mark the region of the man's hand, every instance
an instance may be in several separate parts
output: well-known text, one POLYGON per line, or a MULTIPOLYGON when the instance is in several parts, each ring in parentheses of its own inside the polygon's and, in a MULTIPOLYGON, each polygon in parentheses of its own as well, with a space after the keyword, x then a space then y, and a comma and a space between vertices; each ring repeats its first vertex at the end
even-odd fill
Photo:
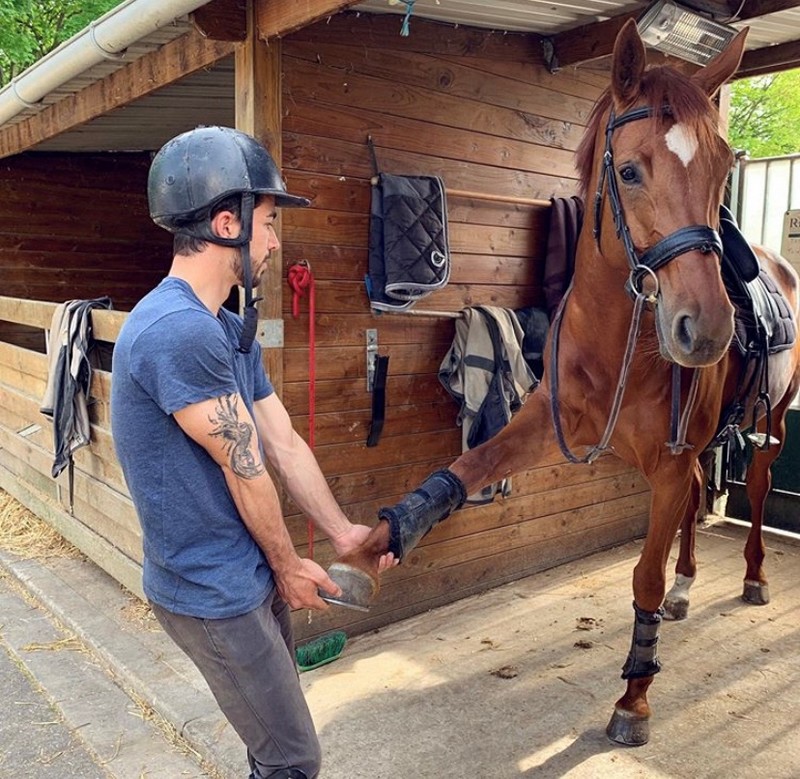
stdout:
POLYGON ((279 571, 273 570, 278 590, 282 598, 294 609, 306 609, 325 610, 329 608, 328 604, 320 598, 318 592, 319 588, 334 597, 341 596, 341 588, 333 582, 323 568, 310 559, 296 557, 294 563, 279 571))
MULTIPOLYGON (((336 537, 331 537, 331 542, 336 552, 338 558, 348 553, 353 551, 364 543, 371 532, 371 528, 365 525, 355 524, 351 524, 348 530, 336 537)), ((390 552, 380 556, 378 563, 378 573, 382 573, 386 570, 396 565, 400 562, 395 559, 393 554, 390 552)))

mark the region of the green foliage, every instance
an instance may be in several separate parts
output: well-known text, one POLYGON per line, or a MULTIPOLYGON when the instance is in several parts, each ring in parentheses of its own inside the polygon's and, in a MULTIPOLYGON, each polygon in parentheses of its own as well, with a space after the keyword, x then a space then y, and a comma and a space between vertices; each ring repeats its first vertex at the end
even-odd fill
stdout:
POLYGON ((771 75, 755 77, 734 82, 731 91, 731 106, 729 126, 729 141, 734 148, 746 150, 751 158, 778 156, 800 152, 800 73, 799 69, 771 75))
POLYGON ((0 86, 4 85, 50 51, 118 4, 119 0, 0 0, 0 86))

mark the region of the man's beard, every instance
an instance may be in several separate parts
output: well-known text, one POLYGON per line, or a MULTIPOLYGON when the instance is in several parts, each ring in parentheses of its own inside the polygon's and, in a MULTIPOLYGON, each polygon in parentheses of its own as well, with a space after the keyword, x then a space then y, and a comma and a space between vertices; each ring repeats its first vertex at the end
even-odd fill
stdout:
MULTIPOLYGON (((243 266, 242 251, 241 247, 236 247, 231 262, 231 267, 240 286, 244 286, 245 282, 244 279, 243 266)), ((255 288, 259 285, 262 279, 265 268, 256 273, 252 270, 253 266, 252 256, 251 258, 252 287, 255 288)))

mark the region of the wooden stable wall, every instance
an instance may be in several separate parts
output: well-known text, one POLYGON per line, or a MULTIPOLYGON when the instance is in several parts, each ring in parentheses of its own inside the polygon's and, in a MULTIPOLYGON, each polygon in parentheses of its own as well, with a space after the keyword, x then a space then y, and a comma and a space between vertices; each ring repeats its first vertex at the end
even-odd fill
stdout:
MULTIPOLYGON (((365 139, 372 134, 382 171, 443 176, 447 188, 521 199, 543 199, 576 191, 572 157, 604 77, 588 72, 547 73, 523 37, 441 26, 415 19, 410 37, 400 37, 397 17, 344 14, 283 39, 283 165, 289 188, 313 197, 313 207, 283 212, 283 280, 292 263, 308 260, 316 280, 316 454, 337 498, 353 521, 373 524, 378 507, 394 501, 461 452, 456 406, 435 375, 454 334, 453 319, 371 314, 364 289, 372 160, 365 139), (377 328, 379 352, 390 356, 386 425, 378 446, 366 448, 372 400, 366 386, 366 329, 377 328)), ((115 457, 107 419, 111 373, 97 372, 93 383, 92 446, 77 453, 74 518, 66 512, 65 479, 51 480, 52 446, 50 426, 38 410, 47 374, 41 347, 54 305, 21 298, 53 301, 110 294, 117 309, 127 309, 165 273, 169 260, 169 237, 149 223, 145 194, 147 155, 30 155, 0 162, 0 267, 7 282, 0 303, 0 320, 36 333, 36 344, 19 342, 0 329, 0 484, 35 509, 133 591, 140 592, 141 543, 136 519, 115 457), (28 226, 15 218, 35 211, 28 226)), ((338 626, 357 633, 643 534, 650 493, 639 475, 608 455, 589 467, 553 462, 514 477, 512 497, 460 512, 435 529, 401 566, 387 573, 382 591, 369 614, 333 609, 308 624, 303 613, 296 622, 300 637, 338 626)), ((549 216, 547 207, 450 195, 448 204, 453 270, 450 284, 417 307, 456 311, 468 305, 488 304, 514 308, 542 304, 541 276, 549 216)), ((283 288, 285 331, 282 397, 300 433, 309 433, 308 302, 293 319, 289 286, 283 288)), ((113 343, 124 314, 98 311, 94 317, 98 337, 113 343)), ((306 519, 287 501, 288 523, 301 555, 308 553, 306 519)), ((333 559, 329 543, 319 540, 314 555, 323 566, 333 559)))
MULTIPOLYGON (((77 297, 88 298, 110 295, 116 309, 127 310, 167 272, 171 255, 170 237, 152 223, 147 213, 146 188, 149 154, 103 154, 27 153, 0 161, 0 266, 3 296, 58 302, 77 297)), ((0 321, 0 333, 5 339, 43 349, 42 331, 0 321)))
MULTIPOLYGON (((316 452, 338 500, 352 520, 372 524, 378 507, 394 501, 460 452, 461 434, 455 423, 458 407, 440 385, 435 374, 454 334, 453 319, 370 314, 363 281, 366 272, 370 179, 374 172, 366 137, 372 135, 381 169, 393 173, 441 175, 448 189, 538 200, 575 193, 573 155, 593 104, 607 80, 598 74, 547 73, 522 37, 445 26, 414 19, 410 37, 400 37, 397 17, 343 14, 283 39, 283 165, 289 187, 313 198, 312 208, 284 212, 283 233, 285 270, 302 259, 310 262, 316 281, 316 452), (378 447, 366 448, 372 401, 366 388, 365 329, 377 328, 379 352, 390 356, 386 425, 378 447)), ((317 621, 324 627, 344 618, 354 631, 387 622, 644 533, 649 496, 642 478, 609 456, 590 466, 576 467, 554 462, 514 478, 512 498, 461 512, 433 531, 401 567, 389 573, 370 615, 334 613, 317 621)), ((487 304, 513 308, 542 304, 541 276, 549 216, 547 208, 449 196, 448 207, 453 270, 450 284, 416 307, 456 311, 468 305, 487 304)), ((300 431, 309 429, 307 303, 296 321, 291 316, 291 293, 283 291, 286 339, 283 398, 300 431)), ((305 520, 295 513, 291 521, 296 544, 305 546, 305 520)), ((323 543, 316 555, 326 563, 330 554, 323 543)))

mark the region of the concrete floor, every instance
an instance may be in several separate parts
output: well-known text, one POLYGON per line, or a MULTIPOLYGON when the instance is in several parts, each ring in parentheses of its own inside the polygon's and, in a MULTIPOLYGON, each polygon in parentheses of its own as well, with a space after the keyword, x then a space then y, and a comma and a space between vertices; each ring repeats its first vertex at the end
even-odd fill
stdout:
POLYGON ((797 542, 769 536, 766 564, 773 602, 760 608, 741 602, 743 528, 718 523, 700 532, 698 542, 699 570, 688 621, 663 624, 660 654, 664 669, 653 684, 649 698, 654 711, 650 743, 640 748, 613 747, 603 733, 614 703, 625 688, 619 673, 628 651, 633 621, 630 580, 641 545, 632 543, 422 615, 351 641, 337 661, 301 677, 324 746, 324 779, 363 779, 554 777, 674 777, 689 778, 800 777, 800 551, 797 542))

